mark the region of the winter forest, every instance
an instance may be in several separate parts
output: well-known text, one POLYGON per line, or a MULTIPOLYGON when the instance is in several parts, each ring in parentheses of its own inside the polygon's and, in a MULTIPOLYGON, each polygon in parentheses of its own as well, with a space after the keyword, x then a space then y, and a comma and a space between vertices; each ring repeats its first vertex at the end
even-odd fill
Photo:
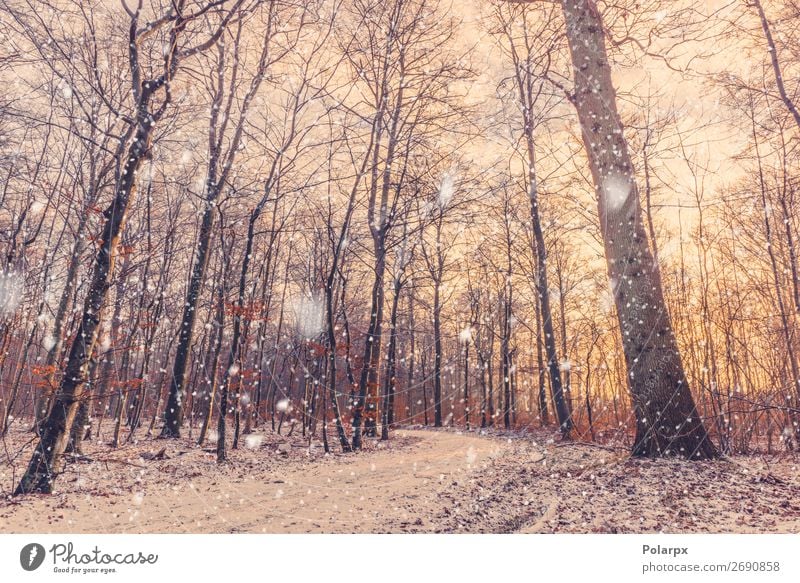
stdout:
POLYGON ((800 1, 791 0, 0 0, 0 532, 800 532, 800 1))

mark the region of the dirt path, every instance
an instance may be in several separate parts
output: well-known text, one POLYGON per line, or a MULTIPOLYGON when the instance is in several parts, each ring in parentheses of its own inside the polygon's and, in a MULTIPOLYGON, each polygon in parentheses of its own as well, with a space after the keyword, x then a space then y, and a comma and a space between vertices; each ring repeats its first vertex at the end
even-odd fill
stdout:
MULTIPOLYGON (((246 436, 245 443, 223 466, 216 465, 213 448, 198 448, 190 437, 166 442, 149 438, 116 450, 96 441, 86 450, 90 460, 71 462, 57 483, 60 492, 51 496, 30 496, 0 500, 0 532, 73 533, 225 533, 229 532, 306 533, 543 532, 547 533, 728 532, 799 533, 800 525, 800 455, 744 456, 708 462, 630 459, 626 450, 580 443, 557 443, 550 432, 479 435, 458 432, 397 430, 389 442, 368 441, 361 453, 324 455, 320 447, 299 435, 283 436, 270 432, 246 436)), ((15 463, 0 467, 0 484, 7 493, 18 477, 27 454, 18 456, 15 463)))
POLYGON ((507 447, 503 441, 445 432, 398 431, 395 436, 408 439, 412 444, 397 450, 375 451, 364 454, 314 460, 300 464, 288 463, 252 473, 245 471, 234 477, 215 475, 208 471, 184 480, 146 481, 126 492, 112 493, 71 494, 51 497, 31 497, 0 512, 0 530, 5 532, 100 533, 194 533, 233 532, 306 533, 399 532, 411 527, 415 530, 435 530, 435 525, 428 522, 433 516, 436 497, 430 494, 474 472, 507 447))

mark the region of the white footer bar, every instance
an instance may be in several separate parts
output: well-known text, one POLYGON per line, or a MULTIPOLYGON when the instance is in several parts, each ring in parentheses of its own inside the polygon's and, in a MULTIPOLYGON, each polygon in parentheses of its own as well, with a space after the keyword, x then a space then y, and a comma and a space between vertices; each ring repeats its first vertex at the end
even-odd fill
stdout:
POLYGON ((246 577, 248 581, 326 581, 356 583, 367 580, 382 582, 456 582, 621 581, 727 581, 767 582, 800 581, 800 535, 246 535, 226 534, 214 535, 0 535, 0 582, 85 580, 135 583, 184 580, 227 582, 246 577))

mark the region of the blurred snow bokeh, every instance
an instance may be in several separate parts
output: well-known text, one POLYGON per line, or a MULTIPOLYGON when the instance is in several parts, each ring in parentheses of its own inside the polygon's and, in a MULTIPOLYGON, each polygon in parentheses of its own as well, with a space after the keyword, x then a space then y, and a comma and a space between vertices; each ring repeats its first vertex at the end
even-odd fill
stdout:
POLYGON ((616 212, 620 210, 628 199, 633 189, 630 179, 628 177, 618 173, 611 173, 602 181, 602 193, 606 207, 611 212, 616 212))
POLYGON ((8 272, 0 271, 0 316, 5 316, 13 314, 16 310, 21 302, 23 295, 23 278, 16 272, 8 272))
POLYGON ((442 208, 446 207, 452 199, 454 192, 454 178, 452 173, 446 173, 442 179, 439 192, 439 204, 442 208))
POLYGON ((323 328, 324 303, 320 297, 303 295, 295 299, 292 304, 294 315, 296 329, 298 336, 308 340, 316 337, 322 332, 323 328))

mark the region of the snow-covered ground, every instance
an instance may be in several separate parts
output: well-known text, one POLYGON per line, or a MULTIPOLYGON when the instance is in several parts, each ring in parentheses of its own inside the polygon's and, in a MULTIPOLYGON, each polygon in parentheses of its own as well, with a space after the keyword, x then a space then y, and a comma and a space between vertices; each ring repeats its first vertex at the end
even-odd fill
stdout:
MULTIPOLYGON (((0 465, 0 483, 5 497, 0 501, 1 532, 100 532, 107 533, 192 532, 589 532, 800 532, 800 457, 787 454, 771 457, 742 456, 713 462, 631 460, 624 451, 578 443, 558 444, 546 433, 483 435, 455 431, 397 430, 387 444, 368 440, 363 453, 325 455, 318 441, 310 448, 297 429, 290 438, 259 431, 231 453, 230 462, 218 467, 211 446, 199 449, 189 437, 174 441, 149 439, 113 450, 104 445, 86 443, 87 460, 72 462, 57 482, 58 494, 7 498, 29 455, 21 455, 0 465)), ((6 438, 10 452, 31 438, 20 430, 6 438)))

